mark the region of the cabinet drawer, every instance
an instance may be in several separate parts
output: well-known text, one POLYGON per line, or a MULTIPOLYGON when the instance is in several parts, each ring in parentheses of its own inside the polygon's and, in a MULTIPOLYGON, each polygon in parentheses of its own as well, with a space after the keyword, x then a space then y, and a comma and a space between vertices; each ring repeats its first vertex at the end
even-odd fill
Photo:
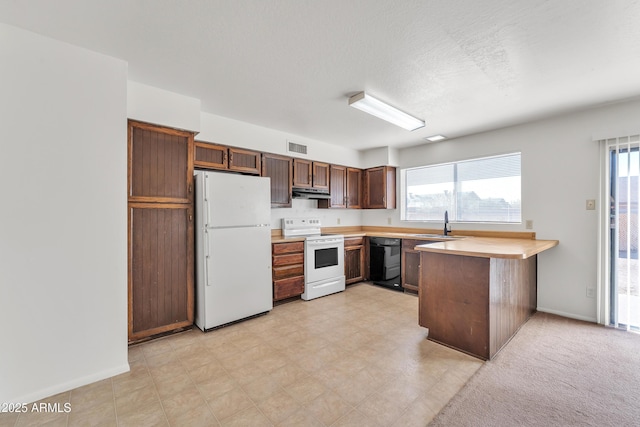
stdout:
POLYGON ((279 300, 284 299, 299 295, 303 293, 305 284, 304 280, 304 276, 293 277, 274 281, 273 288, 273 300, 279 300))
POLYGON ((277 267, 281 266, 297 264, 304 264, 304 253, 295 253, 293 254, 277 255, 273 257, 273 267, 277 267))
POLYGON ((275 281, 296 276, 304 276, 304 264, 298 264, 296 265, 291 265, 276 267, 273 268, 273 280, 275 281))
POLYGON ((299 252, 304 252, 304 240, 299 242, 283 243, 279 243, 273 244, 272 251, 273 255, 287 254, 299 252))
POLYGON ((363 245, 364 237, 345 237, 344 241, 344 245, 345 247, 354 246, 358 246, 363 245))

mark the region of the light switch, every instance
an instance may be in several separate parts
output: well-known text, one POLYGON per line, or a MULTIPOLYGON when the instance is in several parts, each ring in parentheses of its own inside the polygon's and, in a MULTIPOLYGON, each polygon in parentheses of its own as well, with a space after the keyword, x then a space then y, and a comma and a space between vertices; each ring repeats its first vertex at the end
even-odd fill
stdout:
POLYGON ((594 199, 590 199, 586 201, 586 209, 589 210, 595 210, 596 201, 594 199))

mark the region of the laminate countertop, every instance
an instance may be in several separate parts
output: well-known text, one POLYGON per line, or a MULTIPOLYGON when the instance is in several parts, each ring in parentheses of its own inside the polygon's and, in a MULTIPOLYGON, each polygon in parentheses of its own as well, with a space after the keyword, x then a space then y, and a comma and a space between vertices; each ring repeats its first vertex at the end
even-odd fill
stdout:
MULTIPOLYGON (((438 242, 447 240, 440 237, 435 236, 425 236, 418 233, 385 232, 344 232, 342 233, 336 232, 326 234, 338 234, 342 235, 346 238, 359 237, 382 237, 395 238, 419 240, 427 242, 438 242)), ((304 241, 305 237, 295 237, 287 238, 280 236, 272 236, 271 243, 286 243, 304 241)), ((463 238, 461 235, 457 238, 463 238)))
POLYGON ((415 249, 420 251, 465 256, 491 258, 524 259, 528 258, 558 245, 558 240, 545 240, 510 238, 482 237, 465 237, 453 240, 439 241, 439 242, 416 246, 415 249))

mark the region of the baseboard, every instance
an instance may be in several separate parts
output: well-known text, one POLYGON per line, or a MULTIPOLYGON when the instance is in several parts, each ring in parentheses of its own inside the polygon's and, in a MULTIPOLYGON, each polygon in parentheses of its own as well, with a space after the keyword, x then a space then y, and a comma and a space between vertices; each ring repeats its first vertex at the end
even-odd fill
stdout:
POLYGON ((537 307, 537 311, 553 314, 560 316, 578 320, 594 323, 598 323, 596 317, 589 317, 576 315, 574 314, 542 307, 537 307))
POLYGON ((33 392, 13 399, 11 403, 30 403, 64 392, 86 385, 130 371, 129 363, 103 371, 67 382, 59 384, 39 390, 33 392))

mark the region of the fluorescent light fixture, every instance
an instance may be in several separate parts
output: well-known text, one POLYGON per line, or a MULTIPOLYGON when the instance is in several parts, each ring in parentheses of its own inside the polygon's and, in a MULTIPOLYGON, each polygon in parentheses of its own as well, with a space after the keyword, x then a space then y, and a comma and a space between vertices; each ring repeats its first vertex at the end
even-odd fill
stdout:
POLYGON ((354 95, 349 98, 349 105, 372 115, 396 125, 410 131, 416 130, 425 126, 425 122, 407 114, 363 92, 354 95))
POLYGON ((425 137, 424 139, 429 141, 434 142, 440 141, 446 139, 446 137, 442 135, 432 135, 434 136, 425 137))

